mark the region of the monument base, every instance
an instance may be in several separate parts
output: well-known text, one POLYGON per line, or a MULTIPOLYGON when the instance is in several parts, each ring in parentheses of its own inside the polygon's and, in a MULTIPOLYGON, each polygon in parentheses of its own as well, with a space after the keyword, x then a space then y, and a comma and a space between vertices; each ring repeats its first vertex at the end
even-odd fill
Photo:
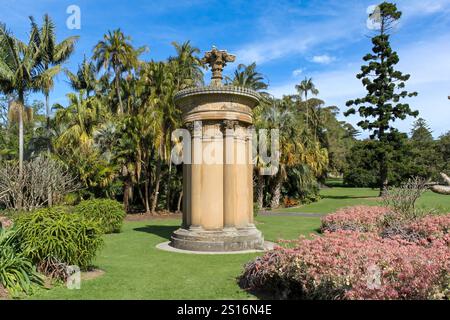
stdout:
POLYGON ((240 251, 249 250, 264 250, 264 239, 261 232, 254 227, 242 228, 225 228, 222 230, 204 230, 203 228, 195 227, 190 227, 189 229, 181 228, 175 231, 171 238, 170 246, 178 249, 194 251, 215 252, 240 251))

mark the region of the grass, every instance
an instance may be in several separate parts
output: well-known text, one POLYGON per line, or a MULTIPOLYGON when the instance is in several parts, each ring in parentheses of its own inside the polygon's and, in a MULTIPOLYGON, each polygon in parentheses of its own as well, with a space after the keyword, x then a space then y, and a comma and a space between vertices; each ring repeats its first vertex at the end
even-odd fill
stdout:
MULTIPOLYGON (((36 299, 199 299, 255 299, 255 297, 240 289, 236 282, 236 277, 243 271, 243 265, 259 254, 218 255, 195 255, 165 252, 154 248, 157 244, 168 240, 171 234, 180 224, 179 220, 168 219, 134 222, 125 222, 122 234, 105 235, 105 246, 94 263, 106 273, 95 279, 83 281, 80 290, 70 290, 61 285, 49 290, 41 289, 29 298, 36 299)), ((288 211, 315 213, 330 213, 341 207, 361 204, 370 205, 378 204, 378 191, 370 189, 336 187, 322 190, 322 198, 319 202, 299 207, 281 210, 288 211)), ((293 239, 302 234, 307 235, 316 232, 320 225, 320 217, 280 216, 258 216, 256 220, 257 226, 263 233, 266 240, 273 241, 280 239, 293 239)), ((418 205, 425 208, 435 208, 441 212, 450 212, 450 197, 427 192, 419 200, 418 205)))
MULTIPOLYGON (((321 194, 322 199, 317 202, 296 207, 275 210, 275 212, 291 212, 314 213, 331 213, 340 208, 357 205, 380 205, 379 191, 375 189, 365 188, 356 188, 334 187, 335 188, 322 189, 320 194, 321 194)), ((417 202, 418 207, 426 209, 433 209, 441 213, 446 213, 450 212, 450 196, 436 194, 427 190, 417 202)))
MULTIPOLYGON (((63 286, 59 286, 49 290, 40 289, 35 295, 31 296, 32 299, 186 299, 255 299, 253 296, 240 289, 236 282, 236 277, 243 271, 243 265, 259 254, 215 255, 195 255, 165 252, 155 248, 156 244, 166 241, 170 235, 179 225, 181 221, 171 220, 155 220, 139 222, 126 222, 122 233, 105 236, 105 246, 96 260, 96 265, 106 272, 103 276, 82 282, 80 290, 70 290, 63 286)), ((264 234, 266 239, 274 241, 279 238, 292 239, 302 234, 308 235, 319 227, 320 219, 314 217, 310 218, 296 217, 258 217, 257 222, 258 227, 264 234)))

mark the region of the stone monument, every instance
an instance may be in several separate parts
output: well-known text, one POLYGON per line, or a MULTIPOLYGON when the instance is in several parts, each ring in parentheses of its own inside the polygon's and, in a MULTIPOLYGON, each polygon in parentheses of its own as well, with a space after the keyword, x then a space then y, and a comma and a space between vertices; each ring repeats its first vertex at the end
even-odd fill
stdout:
POLYGON ((172 234, 170 245, 174 248, 195 251, 214 251, 223 252, 228 251, 259 250, 264 248, 264 239, 253 223, 253 201, 252 126, 252 109, 259 103, 260 95, 253 90, 241 87, 222 85, 222 72, 227 63, 235 61, 235 56, 214 48, 206 53, 202 62, 209 65, 212 71, 212 79, 209 86, 191 88, 179 91, 174 98, 176 105, 182 112, 183 126, 190 131, 190 150, 183 150, 190 153, 191 163, 183 163, 183 217, 182 226, 172 234))

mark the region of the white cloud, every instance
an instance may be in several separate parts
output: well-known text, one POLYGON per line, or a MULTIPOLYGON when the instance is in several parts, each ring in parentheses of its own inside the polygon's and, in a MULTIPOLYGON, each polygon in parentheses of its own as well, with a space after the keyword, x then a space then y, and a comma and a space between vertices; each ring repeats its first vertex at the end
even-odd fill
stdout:
POLYGON ((301 37, 292 36, 292 37, 277 39, 279 40, 272 39, 266 42, 260 42, 246 46, 243 48, 238 50, 236 54, 243 63, 250 63, 255 62, 260 64, 284 57, 290 54, 296 54, 303 53, 311 46, 312 46, 318 42, 317 38, 313 36, 308 37, 306 36, 301 37))
MULTIPOLYGON (((431 39, 426 42, 416 42, 399 49, 400 62, 397 69, 412 76, 407 83, 407 90, 419 92, 418 97, 413 98, 408 101, 413 110, 419 110, 420 116, 426 119, 433 130, 435 137, 450 130, 448 123, 450 116, 450 102, 447 97, 450 93, 450 59, 447 58, 450 51, 450 35, 431 39)), ((361 61, 355 61, 343 67, 323 72, 312 73, 313 80, 320 92, 319 97, 329 105, 337 105, 343 112, 347 100, 359 97, 365 94, 362 84, 355 76, 360 70, 361 61)), ((281 97, 282 95, 295 93, 295 80, 270 88, 269 92, 276 97, 281 97)), ((395 123, 401 131, 409 132, 413 118, 395 123)), ((341 119, 355 124, 360 120, 357 116, 346 118, 341 115, 341 119)))
POLYGON ((298 77, 299 76, 303 73, 303 69, 297 69, 293 70, 292 74, 294 77, 298 77))
POLYGON ((314 57, 310 60, 313 62, 321 64, 329 64, 334 61, 336 60, 336 58, 325 54, 326 55, 322 55, 312 56, 314 57))
MULTIPOLYGON (((250 63, 255 62, 259 65, 279 59, 291 57, 309 52, 312 49, 321 45, 333 43, 338 44, 353 40, 357 34, 362 34, 366 31, 362 23, 364 19, 359 10, 348 10, 349 5, 340 3, 338 8, 329 8, 334 14, 328 13, 325 19, 321 19, 307 20, 299 19, 292 23, 287 23, 280 22, 280 29, 271 26, 275 22, 263 19, 261 23, 261 30, 269 29, 266 25, 270 25, 270 32, 264 33, 255 40, 235 50, 236 54, 243 63, 250 63), (351 21, 354 23, 347 23, 351 21)), ((318 12, 311 12, 311 16, 323 18, 322 13, 318 12)), ((286 20, 286 13, 283 14, 286 20)), ((303 12, 306 16, 308 12, 303 12)))
POLYGON ((426 15, 449 10, 450 0, 403 0, 399 2, 399 7, 402 11, 405 18, 420 15, 426 15))

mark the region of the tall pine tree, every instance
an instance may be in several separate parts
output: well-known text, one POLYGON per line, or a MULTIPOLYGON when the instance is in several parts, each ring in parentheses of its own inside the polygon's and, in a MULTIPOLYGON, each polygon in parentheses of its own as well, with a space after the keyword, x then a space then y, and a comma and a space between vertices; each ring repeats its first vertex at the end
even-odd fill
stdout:
POLYGON ((376 35, 372 37, 373 51, 362 58, 368 64, 361 67, 361 73, 357 74, 357 78, 362 80, 363 85, 367 91, 367 96, 348 101, 346 105, 351 108, 345 112, 346 117, 357 112, 364 119, 357 124, 364 130, 369 130, 371 139, 377 141, 378 146, 377 150, 379 165, 379 179, 380 195, 384 192, 388 184, 389 164, 389 156, 398 136, 398 132, 391 124, 398 119, 402 120, 409 116, 417 116, 419 112, 411 110, 409 104, 399 102, 404 98, 416 96, 416 92, 409 93, 405 89, 405 83, 411 76, 394 69, 399 60, 396 52, 392 50, 390 43, 390 33, 402 15, 394 3, 382 2, 370 16, 379 28, 376 35))

